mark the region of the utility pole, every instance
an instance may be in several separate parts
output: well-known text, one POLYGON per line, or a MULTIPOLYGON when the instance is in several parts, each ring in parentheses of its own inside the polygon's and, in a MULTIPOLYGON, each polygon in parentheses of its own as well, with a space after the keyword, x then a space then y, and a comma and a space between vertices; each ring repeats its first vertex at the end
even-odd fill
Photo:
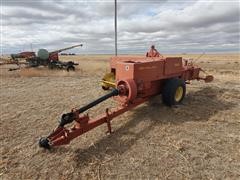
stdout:
POLYGON ((33 47, 31 42, 30 47, 32 52, 33 51, 33 47))
POLYGON ((119 55, 118 54, 117 49, 117 0, 115 0, 115 56, 119 55))

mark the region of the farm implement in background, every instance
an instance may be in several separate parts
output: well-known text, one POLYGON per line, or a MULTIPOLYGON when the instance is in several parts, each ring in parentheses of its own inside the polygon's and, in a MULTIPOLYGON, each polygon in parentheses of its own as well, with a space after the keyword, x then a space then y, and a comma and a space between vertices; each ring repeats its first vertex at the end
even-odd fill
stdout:
POLYGON ((82 46, 84 45, 80 44, 78 45, 72 46, 65 48, 49 52, 45 49, 39 49, 36 56, 35 52, 23 52, 16 54, 11 54, 11 60, 5 61, 2 63, 1 64, 1 65, 10 64, 15 64, 19 67, 15 68, 10 68, 9 71, 16 70, 23 68, 33 68, 41 66, 48 66, 49 69, 65 69, 68 71, 72 70, 73 71, 75 70, 75 66, 79 64, 72 61, 70 61, 64 62, 59 60, 59 53, 77 47, 82 46), (23 66, 20 65, 25 65, 23 66))
POLYGON ((106 123, 109 133, 112 133, 111 123, 112 119, 126 112, 147 101, 152 97, 161 94, 162 96, 162 101, 168 106, 172 106, 181 103, 185 96, 186 88, 186 84, 190 84, 190 80, 202 80, 206 82, 210 82, 213 81, 213 76, 209 75, 200 76, 201 68, 196 66, 192 63, 182 59, 182 57, 170 57, 148 56, 146 57, 113 57, 110 61, 111 71, 109 76, 104 76, 110 78, 104 80, 102 86, 106 89, 110 90, 110 92, 103 96, 80 108, 73 108, 70 113, 63 114, 56 129, 49 135, 40 139, 39 142, 40 147, 48 149, 52 147, 69 144, 71 140, 105 123, 106 123), (86 114, 82 113, 112 97, 118 102, 118 107, 111 109, 106 109, 104 113, 95 118, 91 118, 86 114), (75 124, 70 128, 65 127, 65 125, 73 123, 75 124))
POLYGON ((25 51, 26 52, 22 52, 17 54, 11 54, 10 57, 11 57, 10 59, 2 58, 1 57, 0 61, 1 59, 0 66, 3 65, 13 64, 18 66, 15 68, 9 68, 9 71, 18 70, 20 69, 23 64, 24 66, 24 67, 28 65, 28 62, 27 64, 26 59, 34 57, 36 57, 36 56, 35 52, 25 51))

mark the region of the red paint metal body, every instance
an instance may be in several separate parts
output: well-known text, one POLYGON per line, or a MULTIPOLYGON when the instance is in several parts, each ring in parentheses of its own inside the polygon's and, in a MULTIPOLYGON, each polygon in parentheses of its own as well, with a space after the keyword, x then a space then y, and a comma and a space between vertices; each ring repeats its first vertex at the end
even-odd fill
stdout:
POLYGON ((154 45, 152 45, 150 50, 146 53, 146 57, 161 57, 159 56, 164 57, 158 52, 157 48, 156 50, 154 45))
POLYGON ((182 79, 187 82, 194 79, 199 80, 206 80, 205 78, 201 78, 199 75, 201 68, 194 66, 186 61, 185 61, 180 57, 169 57, 165 58, 161 57, 114 57, 110 59, 111 72, 115 73, 116 81, 116 88, 118 89, 119 95, 114 97, 119 103, 119 107, 111 110, 107 109, 105 113, 91 120, 88 115, 83 115, 74 110, 71 110, 75 117, 75 124, 72 128, 68 129, 64 127, 59 127, 54 130, 54 132, 47 137, 50 146, 57 146, 70 143, 69 142, 73 139, 82 134, 106 122, 108 128, 108 132, 111 133, 111 127, 110 123, 112 119, 148 100, 151 97, 160 94, 162 90, 164 81, 171 78, 178 78, 182 79))
POLYGON ((59 61, 59 56, 58 52, 51 52, 49 55, 49 61, 59 61))
POLYGON ((77 119, 75 119, 75 123, 72 128, 58 127, 47 137, 49 141, 50 146, 57 146, 69 144, 71 140, 85 133, 94 128, 106 123, 108 129, 106 133, 112 133, 111 126, 111 120, 116 117, 124 113, 145 102, 148 99, 142 99, 132 104, 128 104, 127 106, 120 106, 114 109, 110 110, 106 109, 105 113, 95 118, 91 119, 90 119, 88 115, 80 115, 76 112, 77 119))
POLYGON ((25 51, 27 52, 23 52, 19 53, 20 58, 26 58, 35 57, 36 56, 35 52, 31 52, 25 51))
POLYGON ((183 62, 183 59, 180 57, 169 57, 165 58, 155 57, 151 58, 147 57, 140 58, 134 57, 113 57, 110 63, 111 71, 115 73, 116 79, 117 82, 121 80, 134 80, 135 84, 136 84, 138 97, 139 98, 147 97, 161 93, 163 81, 168 79, 176 77, 185 80, 183 81, 188 81, 196 79, 199 80, 201 79, 199 75, 201 68, 194 66, 186 61, 183 62))

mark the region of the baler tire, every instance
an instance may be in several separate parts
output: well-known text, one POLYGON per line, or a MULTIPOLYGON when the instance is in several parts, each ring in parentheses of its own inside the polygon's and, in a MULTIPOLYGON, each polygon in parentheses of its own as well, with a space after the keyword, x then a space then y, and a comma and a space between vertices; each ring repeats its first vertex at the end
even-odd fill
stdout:
POLYGON ((186 90, 186 85, 184 80, 177 78, 174 78, 167 80, 163 88, 162 95, 162 99, 163 103, 170 107, 177 104, 181 103, 185 96, 186 90), (178 97, 176 101, 176 94, 179 89, 182 91, 179 98, 178 97))

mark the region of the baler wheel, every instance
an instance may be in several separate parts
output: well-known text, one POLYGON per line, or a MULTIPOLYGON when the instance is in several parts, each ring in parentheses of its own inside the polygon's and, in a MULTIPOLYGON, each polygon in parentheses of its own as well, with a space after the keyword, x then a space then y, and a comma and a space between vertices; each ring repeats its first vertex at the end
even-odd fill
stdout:
POLYGON ((165 85, 163 89, 162 95, 162 99, 164 103, 168 106, 170 106, 178 104, 184 99, 186 91, 186 86, 184 80, 176 78, 172 78, 172 79, 167 80, 165 85))

